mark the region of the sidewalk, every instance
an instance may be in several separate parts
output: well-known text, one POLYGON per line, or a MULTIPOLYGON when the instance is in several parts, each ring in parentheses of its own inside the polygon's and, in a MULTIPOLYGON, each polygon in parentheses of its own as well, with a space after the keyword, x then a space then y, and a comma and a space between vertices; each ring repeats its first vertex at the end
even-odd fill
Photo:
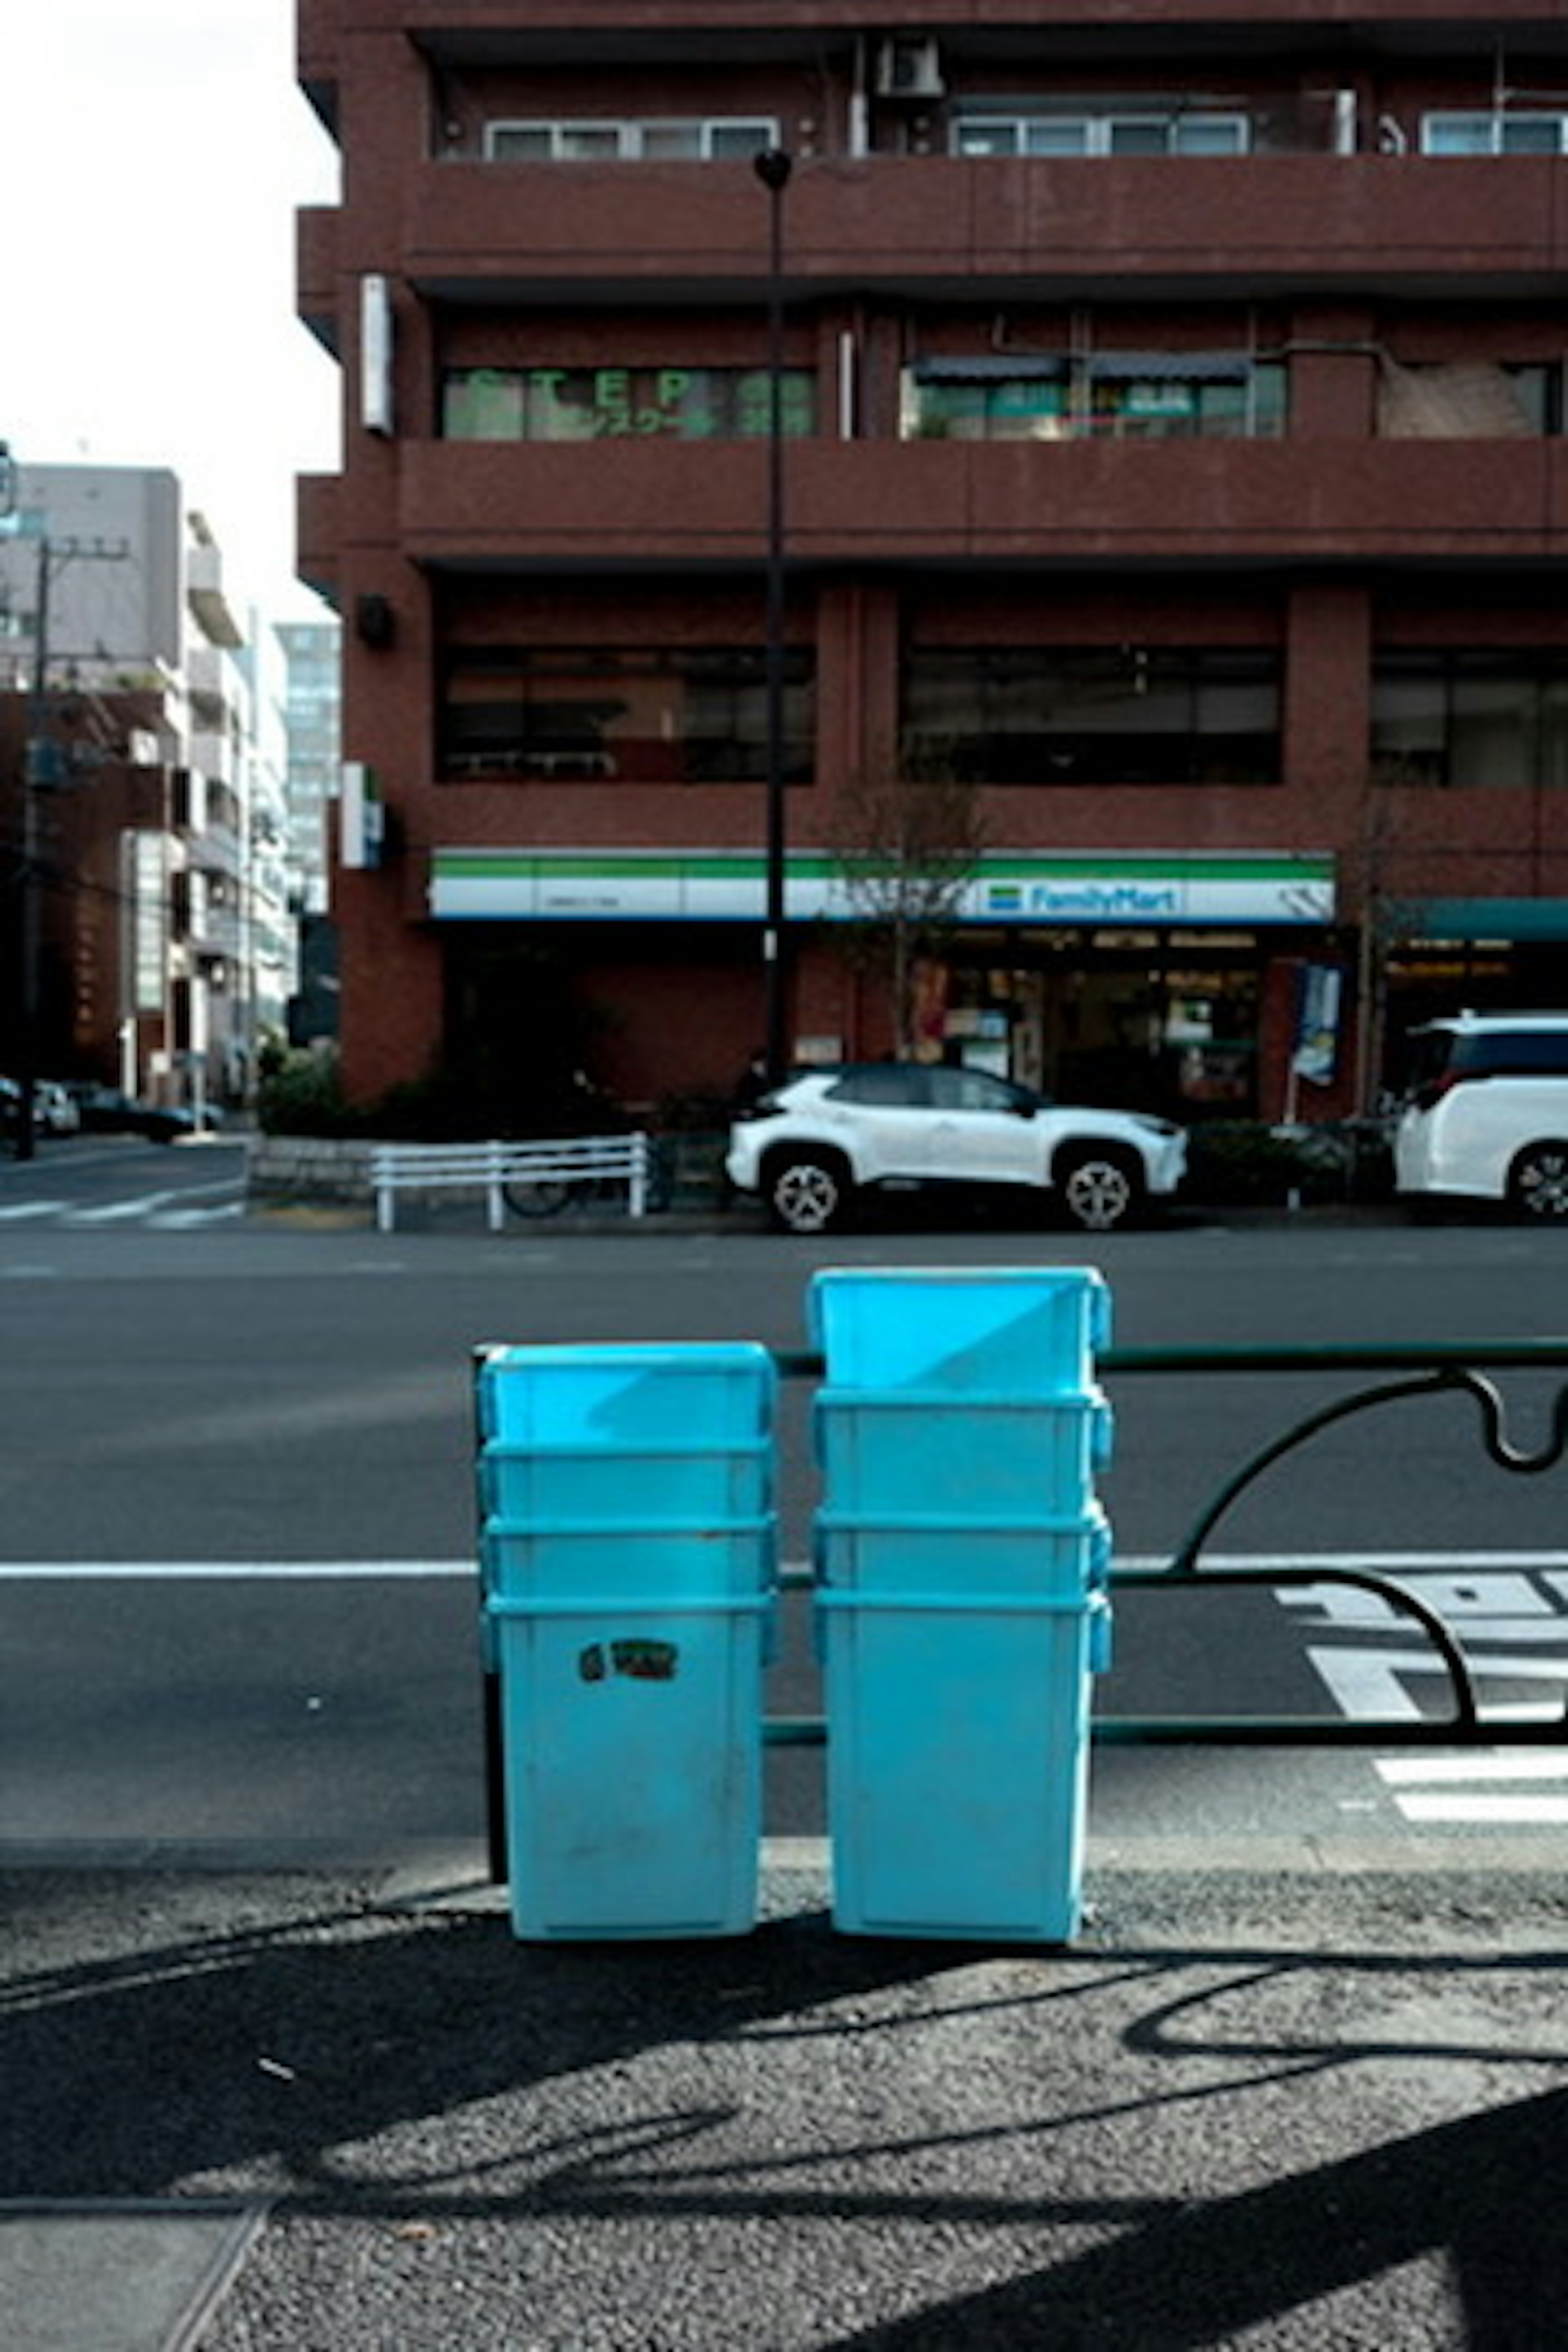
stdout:
POLYGON ((1568 1900, 1560 1875, 1468 1844, 1415 1849, 1416 1864, 1255 1842, 1089 1853, 1090 1922, 1069 1952, 858 1940, 833 1933, 816 1847, 770 1848, 764 1925, 752 1937, 713 1944, 521 1946, 471 1854, 416 1879, 13 1871, 1 1874, 0 2305, 6 2352, 859 2352, 1199 2347, 1541 2347, 1563 2341, 1568 2272, 1561 2185, 1568 2161, 1568 1900))

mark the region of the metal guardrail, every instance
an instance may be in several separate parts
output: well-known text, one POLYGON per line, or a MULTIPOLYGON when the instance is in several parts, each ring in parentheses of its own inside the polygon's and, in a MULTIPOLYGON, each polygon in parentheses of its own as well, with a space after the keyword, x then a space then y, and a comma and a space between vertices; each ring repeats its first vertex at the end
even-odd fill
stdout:
POLYGON ((647 1209, 653 1170, 652 1140, 640 1131, 632 1134, 520 1141, 503 1140, 422 1144, 393 1143, 375 1146, 371 1157, 371 1181, 375 1201, 378 1231, 394 1231, 396 1195, 401 1192, 481 1191, 486 1194, 487 1223, 492 1232, 502 1228, 510 1192, 534 1194, 539 1209, 519 1206, 519 1213, 550 1213, 570 1188, 589 1184, 626 1185, 629 1215, 641 1218, 647 1209))
MULTIPOLYGON (((1568 1338, 1544 1339, 1323 1346, 1257 1345, 1106 1349, 1096 1363, 1106 1381, 1150 1375, 1399 1374, 1318 1405, 1247 1458, 1211 1496, 1163 1569, 1112 1570, 1111 1588, 1215 1592, 1246 1586, 1281 1587, 1334 1582, 1369 1591, 1420 1628, 1447 1672, 1450 1713, 1428 1717, 1179 1717, 1094 1718, 1095 1740, 1128 1744, 1340 1747, 1557 1746, 1568 1744, 1568 1699, 1557 1717, 1489 1720, 1480 1714, 1471 1666, 1453 1629, 1419 1594, 1381 1571, 1306 1562, 1299 1568, 1226 1568, 1205 1565, 1203 1551, 1233 1506, 1279 1462, 1350 1417, 1414 1397, 1468 1394, 1479 1407, 1482 1449, 1496 1467, 1509 1474, 1533 1477, 1556 1467, 1568 1449, 1568 1378, 1554 1391, 1549 1439, 1532 1452, 1509 1442, 1505 1401, 1479 1368, 1568 1371, 1568 1338)), ((816 1745, 826 1738, 823 1717, 769 1717, 764 1733, 771 1745, 816 1745)), ((822 1379, 826 1367, 820 1353, 774 1351, 781 1376, 822 1379)), ((788 1584, 810 1585, 807 1572, 786 1576, 788 1584)))

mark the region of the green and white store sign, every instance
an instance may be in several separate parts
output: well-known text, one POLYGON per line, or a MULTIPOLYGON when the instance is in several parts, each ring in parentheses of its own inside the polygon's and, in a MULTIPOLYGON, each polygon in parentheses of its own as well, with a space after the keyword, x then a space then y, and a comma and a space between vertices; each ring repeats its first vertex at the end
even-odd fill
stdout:
MULTIPOLYGON (((1052 856, 998 852, 987 856, 959 899, 958 920, 988 925, 1090 927, 1319 925, 1334 919, 1335 863, 1328 854, 1052 856)), ((762 854, 713 851, 523 851, 451 847, 432 852, 428 908, 436 920, 763 920, 767 877, 762 854)), ((790 920, 845 919, 865 911, 865 896, 852 902, 838 861, 822 853, 798 852, 786 860, 785 908, 790 920)))

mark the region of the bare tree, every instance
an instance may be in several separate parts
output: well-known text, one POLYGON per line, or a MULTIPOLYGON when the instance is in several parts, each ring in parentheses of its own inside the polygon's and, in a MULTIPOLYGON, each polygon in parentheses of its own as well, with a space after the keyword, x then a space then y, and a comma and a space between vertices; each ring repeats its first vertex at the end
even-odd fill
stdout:
POLYGON ((838 797, 828 845, 836 865, 836 890, 849 912, 840 930, 846 952, 882 982, 899 1055, 907 1058, 916 1051, 916 985, 922 963, 942 956, 954 929, 964 891, 977 872, 987 841, 976 787, 937 759, 912 772, 900 772, 897 761, 889 760, 858 776, 838 797))

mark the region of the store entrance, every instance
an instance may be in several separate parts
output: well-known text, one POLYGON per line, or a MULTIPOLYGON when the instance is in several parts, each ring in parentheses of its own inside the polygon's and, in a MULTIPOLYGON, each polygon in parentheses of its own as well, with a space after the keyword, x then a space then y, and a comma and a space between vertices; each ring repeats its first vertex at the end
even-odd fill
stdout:
POLYGON ((1262 965, 1252 937, 1216 939, 1139 934, 999 942, 994 959, 977 961, 966 940, 963 961, 949 970, 942 1048, 947 1059, 996 1069, 1068 1102, 1142 1109, 1183 1118, 1256 1116, 1262 965))

